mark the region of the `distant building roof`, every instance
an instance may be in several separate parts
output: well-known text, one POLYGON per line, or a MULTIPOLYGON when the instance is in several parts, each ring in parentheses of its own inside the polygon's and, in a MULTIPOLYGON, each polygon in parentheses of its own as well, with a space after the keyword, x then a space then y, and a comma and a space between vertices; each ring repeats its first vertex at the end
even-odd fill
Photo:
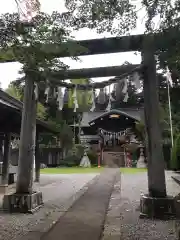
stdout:
POLYGON ((139 109, 131 108, 126 108, 122 109, 115 109, 108 112, 108 111, 89 112, 84 112, 82 118, 81 123, 81 127, 87 127, 91 126, 88 124, 95 120, 99 118, 109 114, 116 113, 126 116, 133 119, 137 121, 143 121, 144 117, 143 116, 143 108, 137 108, 139 109))
MULTIPOLYGON (((15 111, 15 114, 21 114, 22 112, 23 107, 23 103, 20 101, 11 96, 7 93, 0 89, 0 104, 7 107, 9 109, 15 109, 12 111, 15 111)), ((44 132, 42 131, 54 132, 54 133, 56 132, 54 128, 53 130, 52 127, 50 125, 43 121, 39 119, 37 119, 37 124, 41 131, 44 132)))

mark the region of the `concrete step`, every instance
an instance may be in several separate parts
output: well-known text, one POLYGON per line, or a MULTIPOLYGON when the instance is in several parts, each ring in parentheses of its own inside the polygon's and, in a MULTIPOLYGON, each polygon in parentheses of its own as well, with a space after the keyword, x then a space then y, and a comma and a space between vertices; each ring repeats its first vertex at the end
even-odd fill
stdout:
POLYGON ((115 152, 105 151, 103 154, 103 162, 105 166, 112 167, 123 167, 124 165, 124 153, 122 152, 115 152))

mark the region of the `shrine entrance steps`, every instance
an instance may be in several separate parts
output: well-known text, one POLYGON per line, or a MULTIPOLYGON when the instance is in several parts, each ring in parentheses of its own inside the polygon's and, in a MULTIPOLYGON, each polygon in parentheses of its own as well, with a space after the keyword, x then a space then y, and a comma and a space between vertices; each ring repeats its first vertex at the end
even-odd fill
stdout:
POLYGON ((125 166, 124 153, 122 152, 110 151, 107 151, 103 152, 103 165, 110 168, 118 168, 123 167, 125 166))
POLYGON ((103 231, 105 219, 109 204, 109 202, 113 189, 116 180, 120 174, 119 169, 106 169, 101 174, 96 180, 94 184, 90 186, 87 191, 68 211, 65 215, 61 217, 55 225, 51 228, 49 232, 44 235, 40 240, 50 240, 55 239, 68 240, 72 240, 76 239, 81 240, 97 240, 101 239, 103 231))

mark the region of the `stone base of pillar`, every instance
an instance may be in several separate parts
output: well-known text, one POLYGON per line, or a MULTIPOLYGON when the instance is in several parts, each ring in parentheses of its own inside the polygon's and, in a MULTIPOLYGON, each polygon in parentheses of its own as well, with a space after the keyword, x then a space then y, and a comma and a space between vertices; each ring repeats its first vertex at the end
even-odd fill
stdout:
POLYGON ((8 184, 2 185, 1 183, 0 185, 0 194, 6 194, 6 193, 8 189, 8 184))
POLYGON ((144 194, 144 195, 141 196, 140 203, 140 217, 143 218, 149 218, 166 219, 176 217, 176 202, 174 197, 170 196, 168 196, 164 198, 154 198, 144 194))
POLYGON ((3 201, 3 210, 12 213, 33 213, 36 211, 43 205, 42 194, 41 192, 34 192, 31 194, 21 194, 15 193, 11 195, 5 195, 3 201))

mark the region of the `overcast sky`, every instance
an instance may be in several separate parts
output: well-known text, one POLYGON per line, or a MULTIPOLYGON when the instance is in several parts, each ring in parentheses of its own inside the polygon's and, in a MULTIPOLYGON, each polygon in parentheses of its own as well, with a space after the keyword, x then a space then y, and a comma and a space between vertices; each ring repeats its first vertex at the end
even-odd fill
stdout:
MULTIPOLYGON (((107 54, 100 55, 88 56, 81 57, 82 62, 77 62, 67 58, 63 61, 71 67, 69 68, 87 68, 96 67, 111 66, 120 65, 126 61, 131 62, 129 63, 137 64, 141 62, 140 54, 136 54, 132 52, 127 53, 107 54)), ((18 63, 2 63, 0 66, 1 77, 0 81, 3 88, 7 88, 10 82, 14 80, 18 77, 18 72, 21 65, 18 63)), ((49 13, 53 11, 63 11, 64 7, 61 0, 41 0, 41 11, 49 13)), ((108 37, 112 35, 108 34, 103 34, 99 35, 94 31, 87 29, 82 30, 74 33, 75 38, 79 40, 86 39, 92 39, 102 37, 108 37)), ((4 13, 9 12, 9 13, 17 11, 17 7, 14 0, 5 0, 1 5, 0 10, 0 14, 4 13)), ((141 21, 144 17, 143 11, 139 11, 139 19, 137 24, 137 28, 131 34, 138 34, 144 32, 144 23, 141 21)), ((105 78, 96 78, 95 81, 100 81, 105 78)))

